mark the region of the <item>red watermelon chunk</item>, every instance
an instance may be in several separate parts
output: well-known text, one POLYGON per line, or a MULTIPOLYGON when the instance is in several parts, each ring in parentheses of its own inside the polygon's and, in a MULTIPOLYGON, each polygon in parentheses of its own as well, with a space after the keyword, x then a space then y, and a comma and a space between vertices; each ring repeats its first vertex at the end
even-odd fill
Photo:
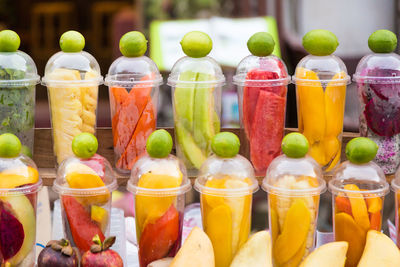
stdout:
POLYGON ((250 142, 250 157, 257 175, 264 175, 271 161, 280 154, 281 148, 281 143, 284 131, 285 110, 286 98, 268 91, 260 90, 257 104, 255 107, 254 122, 253 120, 250 142))

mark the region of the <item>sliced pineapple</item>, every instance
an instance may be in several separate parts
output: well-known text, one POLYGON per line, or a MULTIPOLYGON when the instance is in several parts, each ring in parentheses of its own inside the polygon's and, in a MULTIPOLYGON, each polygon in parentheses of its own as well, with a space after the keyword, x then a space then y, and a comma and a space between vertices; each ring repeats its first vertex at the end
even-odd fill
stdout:
MULTIPOLYGON (((84 132, 95 133, 96 117, 96 111, 98 99, 98 86, 97 86, 81 87, 81 99, 83 111, 82 114, 83 125, 82 126, 82 131, 84 132)), ((87 80, 93 79, 99 76, 99 74, 91 70, 85 73, 84 79, 87 80)))

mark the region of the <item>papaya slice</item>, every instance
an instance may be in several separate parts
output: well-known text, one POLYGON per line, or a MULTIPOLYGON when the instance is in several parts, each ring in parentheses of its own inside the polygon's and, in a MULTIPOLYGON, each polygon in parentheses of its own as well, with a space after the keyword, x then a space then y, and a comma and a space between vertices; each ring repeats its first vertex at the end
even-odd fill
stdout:
POLYGON ((280 234, 277 239, 273 250, 276 262, 281 265, 287 262, 291 259, 295 257, 296 254, 306 242, 307 237, 311 224, 311 214, 305 203, 303 199, 296 199, 290 207, 286 215, 282 229, 280 234))
POLYGON ((115 130, 118 124, 119 113, 121 108, 122 103, 125 101, 128 96, 129 93, 127 92, 126 88, 120 87, 110 87, 109 92, 109 96, 111 104, 110 109, 111 107, 111 114, 113 114, 112 120, 113 140, 113 144, 116 144, 118 137, 117 132, 116 134, 115 130))
POLYGON ((352 216, 352 213, 351 204, 348 198, 346 197, 341 196, 337 196, 335 199, 335 204, 337 213, 338 212, 344 212, 352 216))
POLYGON ((352 213, 355 221, 364 231, 368 231, 370 228, 370 224, 368 212, 366 203, 360 189, 359 189, 357 185, 353 184, 346 184, 344 187, 345 190, 354 191, 352 192, 346 192, 346 194, 351 204, 352 213))
POLYGON ((381 213, 382 212, 378 211, 374 213, 372 213, 369 215, 370 221, 370 229, 378 231, 382 230, 381 229, 381 224, 382 222, 381 213))

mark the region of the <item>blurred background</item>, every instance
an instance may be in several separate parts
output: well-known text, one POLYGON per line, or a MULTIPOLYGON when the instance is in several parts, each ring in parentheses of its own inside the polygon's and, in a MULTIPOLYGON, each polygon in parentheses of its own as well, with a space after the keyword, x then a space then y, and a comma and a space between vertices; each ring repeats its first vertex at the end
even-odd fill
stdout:
MULTIPOLYGON (((291 75, 300 59, 306 55, 301 43, 302 36, 309 30, 321 28, 330 30, 337 35, 340 44, 335 54, 342 58, 347 66, 350 76, 354 73, 358 61, 369 52, 367 41, 369 35, 374 31, 380 29, 390 29, 398 35, 400 30, 400 0, 211 0, 76 0, 54 1, 24 0, 0 0, 0 28, 9 28, 19 33, 22 42, 21 49, 31 55, 37 65, 40 75, 42 75, 48 59, 59 50, 58 40, 63 32, 73 29, 80 31, 86 38, 86 50, 94 56, 100 64, 104 76, 113 60, 120 56, 118 45, 119 39, 126 31, 137 30, 144 32, 149 40, 150 47, 147 53, 159 65, 165 80, 171 67, 167 62, 172 62, 181 56, 179 41, 184 33, 198 28, 206 30, 214 39, 214 56, 222 65, 228 81, 224 89, 223 102, 223 117, 225 127, 238 127, 238 109, 235 88, 230 81, 241 58, 248 54, 246 43, 249 36, 261 29, 265 29, 274 34, 279 50, 277 54, 283 58, 291 75)), ((358 131, 358 103, 355 85, 350 85, 347 92, 345 127, 345 131, 358 131)), ((46 87, 37 86, 36 127, 50 127, 46 87)), ((169 86, 164 85, 161 90, 158 125, 164 127, 173 125, 170 92, 169 86)), ((261 191, 255 195, 254 228, 264 228, 267 223, 265 193, 261 191)), ((110 126, 110 117, 107 88, 102 85, 98 114, 98 127, 110 126)), ((320 230, 330 231, 330 194, 324 194, 320 212, 320 230)), ((295 95, 294 87, 290 87, 288 99, 286 127, 297 127, 295 95)), ((386 218, 393 216, 392 199, 388 203, 386 218)))

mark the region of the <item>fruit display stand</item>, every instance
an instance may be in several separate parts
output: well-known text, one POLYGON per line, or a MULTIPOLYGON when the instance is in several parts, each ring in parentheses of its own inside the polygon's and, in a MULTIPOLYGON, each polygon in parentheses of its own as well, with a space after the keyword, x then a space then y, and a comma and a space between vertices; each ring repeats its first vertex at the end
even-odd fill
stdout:
MULTIPOLYGON (((56 175, 55 164, 55 160, 52 149, 52 144, 51 129, 43 128, 35 129, 34 156, 34 160, 38 166, 40 175, 42 176, 44 186, 52 186, 54 180, 56 175)), ((97 128, 97 132, 96 134, 99 141, 99 148, 98 153, 106 158, 111 162, 114 162, 114 154, 112 140, 113 140, 111 128, 97 128)), ((343 132, 343 142, 341 160, 347 159, 343 150, 349 140, 360 135, 357 133, 343 132)), ((129 175, 122 175, 117 173, 118 186, 125 186, 129 178, 129 175)), ((244 138, 244 132, 237 128, 225 128, 220 131, 229 131, 238 135, 241 139, 244 138)), ((285 129, 285 134, 290 132, 297 131, 294 127, 285 129)), ((386 177, 388 182, 389 182, 393 179, 394 175, 387 175, 386 177)), ((173 128, 165 128, 173 136, 174 132, 173 128)), ((191 181, 194 182, 195 176, 189 174, 191 181)), ((327 182, 330 178, 329 174, 324 176, 327 182)), ((263 178, 264 177, 257 177, 260 184, 263 178)), ((241 151, 246 148, 241 147, 241 151)))

